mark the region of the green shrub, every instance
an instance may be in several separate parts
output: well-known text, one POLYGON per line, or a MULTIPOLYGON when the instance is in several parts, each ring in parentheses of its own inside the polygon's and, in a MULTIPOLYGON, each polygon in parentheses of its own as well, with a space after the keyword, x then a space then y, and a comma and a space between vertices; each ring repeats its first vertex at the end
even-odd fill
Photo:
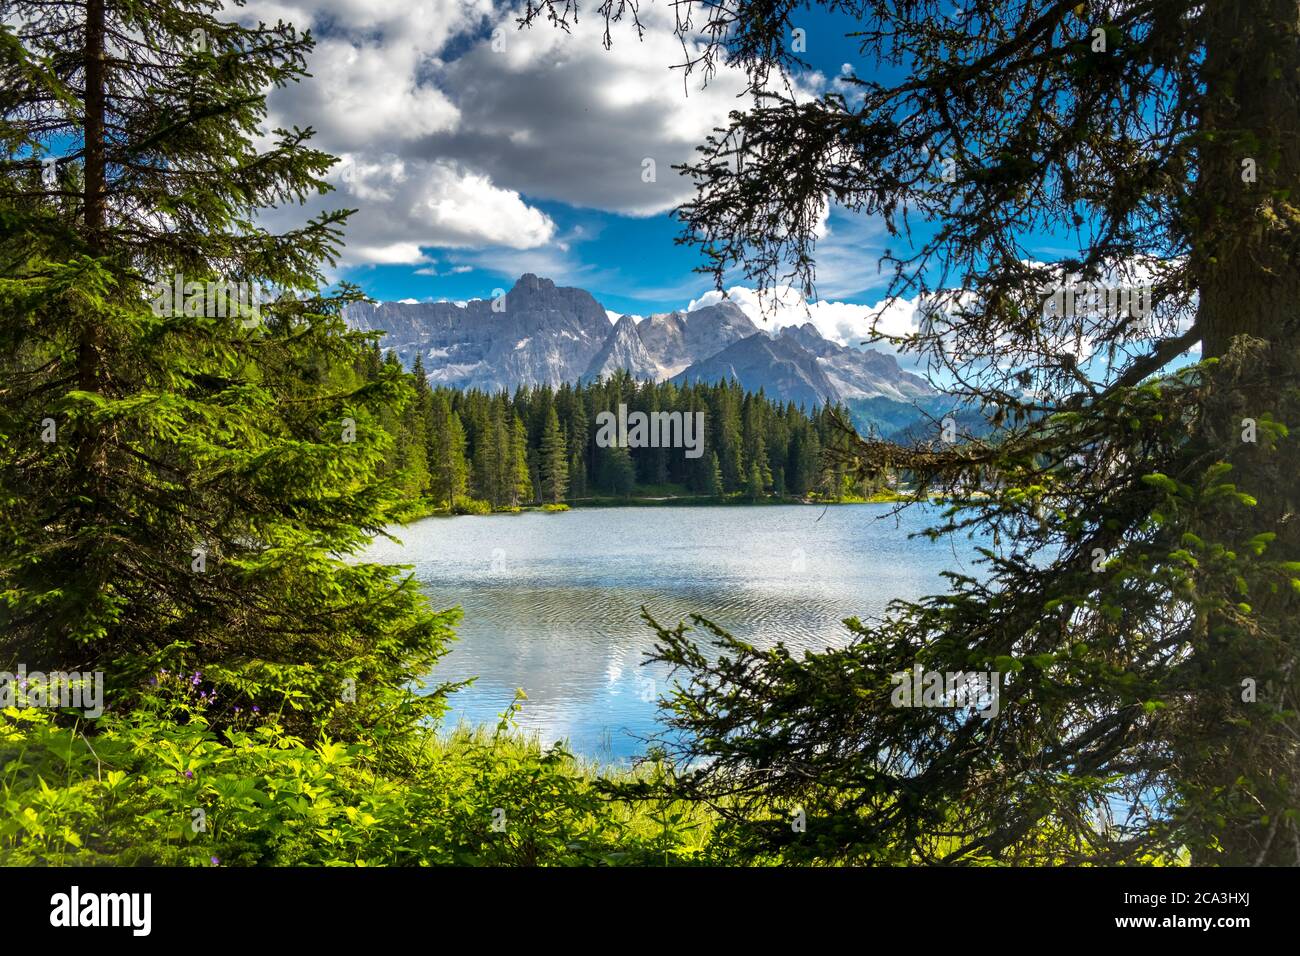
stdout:
MULTIPOLYGON (((411 676, 430 662, 413 653, 385 679, 347 677, 374 673, 374 662, 395 649, 383 648, 331 671, 254 660, 238 668, 191 669, 185 647, 177 644, 158 659, 136 663, 156 668, 148 691, 114 699, 99 720, 85 721, 45 709, 0 710, 0 865, 558 865, 685 862, 701 858, 708 831, 701 814, 670 802, 619 800, 608 795, 608 780, 577 761, 560 745, 545 747, 514 729, 515 702, 495 728, 439 734, 435 725, 454 686, 414 687, 411 676)), ((444 612, 439 621, 449 627, 455 612, 444 612)))
POLYGON ((492 510, 490 503, 484 500, 476 499, 464 495, 455 497, 451 510, 453 514, 464 515, 483 515, 490 514, 492 510))

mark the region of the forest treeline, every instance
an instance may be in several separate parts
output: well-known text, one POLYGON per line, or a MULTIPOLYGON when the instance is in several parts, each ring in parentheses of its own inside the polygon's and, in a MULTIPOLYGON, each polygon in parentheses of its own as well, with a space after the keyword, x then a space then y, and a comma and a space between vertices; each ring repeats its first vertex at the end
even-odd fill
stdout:
MULTIPOLYGON (((385 466, 412 498, 423 499, 431 510, 477 512, 595 497, 686 495, 753 500, 768 498, 838 500, 871 494, 879 485, 850 476, 829 449, 843 446, 846 438, 833 417, 846 411, 825 406, 812 411, 744 390, 736 381, 688 384, 639 382, 622 370, 598 383, 521 387, 512 394, 430 386, 419 358, 408 376, 416 397, 403 408, 390 410, 381 420, 394 441, 385 466), (630 412, 704 412, 704 448, 698 457, 688 457, 682 447, 601 447, 596 440, 600 413, 616 413, 621 404, 630 412)), ((400 371, 397 357, 375 346, 358 372, 371 382, 400 371)))
MULTIPOLYGON (((329 194, 336 158, 311 144, 311 126, 269 129, 265 91, 305 81, 314 40, 286 23, 227 21, 207 0, 14 0, 0 26, 0 674, 15 706, 0 706, 0 865, 605 865, 697 863, 1004 865, 1300 865, 1300 324, 1300 79, 1296 0, 1244 5, 1144 0, 1110 23, 1104 5, 984 0, 956 22, 933 23, 933 4, 861 4, 863 54, 907 63, 848 102, 841 92, 733 111, 684 170, 697 186, 679 218, 718 287, 739 274, 762 290, 814 287, 828 194, 840 208, 874 216, 907 247, 863 257, 890 272, 890 297, 945 290, 898 347, 959 384, 955 397, 1008 423, 991 442, 845 440, 852 473, 905 476, 916 498, 946 498, 926 536, 976 536, 980 560, 943 576, 942 592, 845 621, 849 640, 796 651, 729 632, 700 615, 654 627, 653 661, 677 674, 645 765, 599 777, 565 750, 519 737, 511 703, 495 727, 443 735, 458 682, 439 682, 460 611, 435 609, 410 570, 365 559, 371 540, 430 500, 478 509, 674 487, 734 497, 813 493, 814 436, 828 459, 835 409, 806 414, 727 385, 639 385, 628 379, 500 396, 433 391, 341 318, 361 290, 330 291, 351 210, 329 207, 277 235, 264 213, 329 194), (1149 269, 1163 338, 1151 342, 1124 316, 1039 316, 1025 304, 1076 271, 1092 282, 1114 264, 1149 269), (595 413, 656 406, 705 414, 704 455, 595 449, 595 413), (893 677, 916 669, 1002 675, 997 715, 952 706, 895 707, 893 677), (156 280, 285 290, 256 317, 152 307, 156 280), (65 707, 51 691, 102 678, 104 709, 65 707), (962 154, 938 177, 936 162, 950 143, 962 154), (1027 246, 1058 250, 1055 262, 1026 258, 1027 246)), ((794 4, 737 0, 676 21, 705 66, 721 56, 757 89, 797 61, 777 42, 794 4)), ((528 3, 521 19, 563 28, 581 4, 528 3)))

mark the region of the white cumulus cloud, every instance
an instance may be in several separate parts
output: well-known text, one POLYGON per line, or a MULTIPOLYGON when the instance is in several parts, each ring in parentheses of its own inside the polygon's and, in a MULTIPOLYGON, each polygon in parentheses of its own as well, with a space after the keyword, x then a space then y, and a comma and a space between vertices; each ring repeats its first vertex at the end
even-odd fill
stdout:
MULTIPOLYGON (((314 126, 317 147, 351 159, 356 176, 334 181, 341 192, 308 204, 308 212, 348 205, 362 209, 348 225, 346 263, 426 263, 422 249, 541 250, 554 239, 555 225, 534 203, 540 199, 636 217, 664 213, 692 195, 692 185, 670 167, 693 159, 694 150, 731 110, 747 106, 741 72, 722 67, 705 88, 698 74, 683 82, 681 42, 673 35, 674 11, 666 4, 646 6, 639 12, 647 33, 640 39, 628 23, 614 27, 614 51, 602 49, 603 18, 590 12, 567 33, 543 22, 523 31, 516 28, 517 9, 489 0, 421 0, 416 4, 381 0, 254 0, 228 11, 245 22, 284 20, 314 31, 318 43, 307 64, 312 76, 271 94, 269 126, 314 126)), ((799 87, 804 95, 825 81, 812 75, 799 87)))
MULTIPOLYGON (((787 326, 799 326, 811 322, 823 337, 842 345, 857 346, 871 338, 873 326, 878 334, 903 335, 917 328, 917 299, 900 299, 869 305, 827 300, 807 301, 795 288, 783 287, 771 291, 760 297, 756 290, 741 285, 727 289, 726 298, 741 308, 759 328, 775 332, 787 326)), ((689 303, 686 310, 690 311, 722 301, 723 295, 718 290, 710 290, 689 303)), ((891 350, 888 344, 881 342, 870 346, 880 350, 891 350)))

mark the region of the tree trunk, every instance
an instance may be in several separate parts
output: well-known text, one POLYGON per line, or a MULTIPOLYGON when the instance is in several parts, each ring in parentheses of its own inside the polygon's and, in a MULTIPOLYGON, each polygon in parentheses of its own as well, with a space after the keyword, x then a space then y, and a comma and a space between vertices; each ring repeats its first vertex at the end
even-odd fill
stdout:
MULTIPOLYGON (((106 155, 106 77, 105 48, 106 0, 87 0, 83 55, 84 97, 83 137, 84 145, 83 238, 87 252, 98 259, 112 252, 107 234, 106 155)), ((112 560, 106 552, 97 528, 105 522, 103 504, 109 491, 107 444, 101 428, 83 420, 72 431, 72 439, 76 444, 76 464, 80 485, 80 502, 72 519, 76 538, 75 558, 86 585, 79 630, 100 614, 96 606, 112 560)), ((84 392, 103 394, 107 390, 105 349, 107 344, 101 316, 84 313, 77 348, 77 388, 84 392)), ((54 636, 57 660, 77 660, 67 633, 54 636)))
MULTIPOLYGON (((91 256, 103 256, 106 250, 106 153, 105 0, 87 0, 84 51, 84 194, 83 198, 84 238, 91 256)), ((96 392, 100 390, 103 342, 99 324, 92 322, 82 333, 78 351, 78 387, 84 391, 96 392)), ((83 442, 81 451, 86 452, 96 442, 83 442)))
POLYGON ((1205 96, 1199 124, 1203 138, 1193 208, 1195 217, 1192 262, 1199 279, 1199 315, 1205 357, 1224 356, 1234 337, 1242 333, 1273 342, 1300 302, 1300 274, 1297 241, 1300 236, 1300 92, 1300 0, 1257 0, 1251 3, 1209 2, 1203 14, 1205 43, 1205 96), (1246 182, 1253 170, 1256 182, 1246 182))
POLYGON ((84 76, 85 80, 84 101, 84 210, 86 238, 93 254, 101 254, 104 246, 105 206, 105 121, 106 101, 105 78, 105 0, 87 0, 84 54, 84 76))
MULTIPOLYGON (((1189 209, 1204 356, 1224 360, 1212 374, 1197 447, 1233 464, 1229 480, 1258 499, 1258 507, 1241 509, 1206 532, 1233 549, 1260 532, 1278 535, 1264 555, 1273 560, 1300 561, 1300 376, 1297 315, 1300 310, 1300 132, 1300 0, 1256 0, 1252 3, 1208 2, 1201 17, 1205 55, 1198 172, 1189 209), (1267 414, 1291 427, 1293 433, 1273 450, 1263 436, 1250 443, 1246 422, 1267 414)), ((1192 780, 1200 794, 1221 793, 1240 810, 1214 829, 1224 851, 1194 861, 1235 865, 1300 865, 1300 834, 1283 813, 1296 807, 1300 776, 1295 719, 1273 720, 1268 715, 1296 705, 1292 666, 1300 643, 1300 601, 1293 590, 1256 587, 1245 599, 1262 628, 1256 636, 1211 615, 1195 648, 1208 691, 1197 704, 1193 716, 1206 744, 1178 755, 1184 778, 1192 780), (1242 702, 1241 681, 1258 680, 1258 703, 1242 702)))

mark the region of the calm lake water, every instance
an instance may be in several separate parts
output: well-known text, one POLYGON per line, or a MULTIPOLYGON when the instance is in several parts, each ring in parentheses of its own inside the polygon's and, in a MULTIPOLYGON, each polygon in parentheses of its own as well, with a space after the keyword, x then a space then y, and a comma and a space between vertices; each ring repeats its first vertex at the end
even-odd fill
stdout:
POLYGON ((477 678, 473 685, 453 696, 450 722, 493 723, 520 687, 529 695, 517 722, 547 743, 566 738, 573 752, 607 762, 624 761, 645 750, 645 739, 660 730, 655 700, 667 685, 667 669, 643 663, 655 635, 639 617, 642 604, 664 625, 698 612, 739 636, 765 646, 780 640, 795 649, 817 649, 848 640, 844 618, 878 616, 891 599, 944 591, 943 570, 972 570, 973 546, 964 536, 931 542, 908 535, 936 522, 937 508, 917 505, 893 516, 891 506, 643 507, 575 510, 567 513, 429 518, 395 530, 402 543, 377 542, 366 557, 410 566, 435 604, 465 609, 458 640, 433 675, 439 681, 477 678))

